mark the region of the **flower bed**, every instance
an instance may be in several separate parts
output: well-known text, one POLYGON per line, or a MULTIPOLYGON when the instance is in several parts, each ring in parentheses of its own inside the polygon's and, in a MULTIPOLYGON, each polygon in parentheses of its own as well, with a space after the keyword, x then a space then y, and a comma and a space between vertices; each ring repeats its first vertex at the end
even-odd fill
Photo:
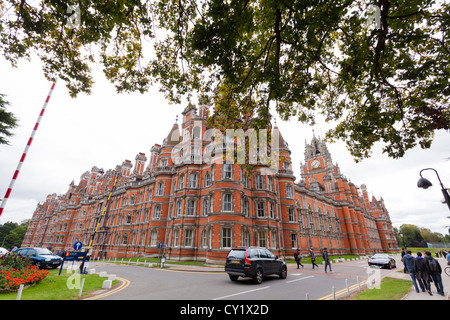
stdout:
POLYGON ((49 271, 45 270, 41 270, 34 266, 32 266, 29 259, 21 257, 20 255, 14 253, 10 253, 5 255, 0 258, 0 293, 18 289, 22 284, 26 286, 34 284, 42 280, 48 275, 49 271))
POLYGON ((47 270, 41 270, 33 266, 26 266, 25 269, 20 270, 16 269, 6 270, 0 271, 0 291, 8 291, 18 289, 20 285, 31 285, 36 283, 44 279, 48 275, 49 271, 47 270))

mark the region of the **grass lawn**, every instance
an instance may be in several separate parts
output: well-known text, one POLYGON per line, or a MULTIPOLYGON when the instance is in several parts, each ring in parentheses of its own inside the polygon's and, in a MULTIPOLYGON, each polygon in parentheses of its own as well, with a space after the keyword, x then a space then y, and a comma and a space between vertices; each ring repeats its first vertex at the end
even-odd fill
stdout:
MULTIPOLYGON (((89 296, 89 291, 98 290, 102 288, 103 281, 107 278, 100 278, 98 274, 88 275, 70 274, 64 269, 59 277, 59 269, 55 270, 51 270, 47 277, 39 283, 33 286, 24 289, 21 296, 21 300, 74 300, 78 299, 79 288, 68 289, 75 284, 75 278, 80 276, 80 279, 86 279, 83 288, 82 298, 89 296)), ((17 292, 6 293, 0 294, 0 300, 16 300, 17 292)), ((118 280, 114 280, 113 285, 117 284, 118 280)))
POLYGON ((405 296, 411 289, 412 283, 410 280, 406 280, 387 277, 384 277, 381 282, 380 289, 372 288, 374 289, 366 289, 361 293, 353 297, 353 300, 399 300, 405 296))

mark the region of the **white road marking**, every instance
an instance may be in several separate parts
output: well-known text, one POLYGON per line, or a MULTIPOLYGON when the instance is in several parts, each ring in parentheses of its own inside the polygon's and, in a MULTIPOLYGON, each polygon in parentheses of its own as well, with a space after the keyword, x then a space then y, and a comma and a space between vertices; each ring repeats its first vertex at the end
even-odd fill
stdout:
POLYGON ((266 289, 270 288, 270 286, 265 286, 267 287, 264 287, 256 289, 246 291, 233 294, 229 295, 216 298, 212 299, 214 300, 218 300, 223 299, 234 296, 248 293, 252 292, 266 289))
POLYGON ((309 276, 305 277, 293 280, 288 281, 285 283, 289 283, 297 281, 303 280, 314 277, 315 276, 309 276))

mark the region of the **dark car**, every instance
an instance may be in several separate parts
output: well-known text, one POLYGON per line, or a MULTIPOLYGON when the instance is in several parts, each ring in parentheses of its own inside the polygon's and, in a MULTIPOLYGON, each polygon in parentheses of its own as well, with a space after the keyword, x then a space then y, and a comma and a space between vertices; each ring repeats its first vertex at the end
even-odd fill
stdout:
POLYGON ((22 256, 28 258, 32 261, 32 264, 41 269, 46 268, 56 268, 62 264, 62 258, 54 254, 49 250, 45 248, 19 248, 16 252, 22 256))
POLYGON ((240 277, 249 277, 254 279, 254 282, 260 284, 262 281, 264 276, 274 274, 279 275, 280 278, 285 279, 287 276, 287 267, 285 262, 281 260, 267 249, 259 247, 236 247, 229 252, 226 259, 225 270, 232 281, 236 281, 240 277))
POLYGON ((376 254, 369 258, 368 262, 369 266, 373 266, 371 265, 377 266, 389 268, 389 269, 396 268, 396 262, 393 258, 386 254, 376 254))

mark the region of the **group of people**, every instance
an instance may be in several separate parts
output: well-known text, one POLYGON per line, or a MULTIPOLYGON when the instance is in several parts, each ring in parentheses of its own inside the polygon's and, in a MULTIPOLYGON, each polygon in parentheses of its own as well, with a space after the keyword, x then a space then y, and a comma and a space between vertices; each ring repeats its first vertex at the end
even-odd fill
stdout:
POLYGON ((438 294, 444 296, 444 292, 441 275, 442 269, 438 261, 432 257, 431 252, 425 250, 423 257, 421 251, 417 252, 417 256, 413 258, 411 250, 407 250, 403 248, 401 253, 404 266, 404 272, 409 273, 416 291, 419 293, 419 286, 422 292, 428 292, 431 296, 431 282, 434 282, 438 294))
MULTIPOLYGON (((331 272, 332 272, 331 265, 329 257, 327 250, 327 248, 324 248, 322 253, 322 257, 324 261, 325 267, 325 272, 327 272, 327 267, 329 267, 330 271, 331 272)), ((294 254, 294 258, 297 264, 297 268, 298 270, 300 266, 304 267, 302 263, 301 265, 301 259, 302 261, 303 257, 297 247, 297 251, 294 254)), ((314 251, 313 251, 311 247, 309 250, 309 254, 311 258, 312 268, 319 267, 315 262, 316 258, 314 251)))

